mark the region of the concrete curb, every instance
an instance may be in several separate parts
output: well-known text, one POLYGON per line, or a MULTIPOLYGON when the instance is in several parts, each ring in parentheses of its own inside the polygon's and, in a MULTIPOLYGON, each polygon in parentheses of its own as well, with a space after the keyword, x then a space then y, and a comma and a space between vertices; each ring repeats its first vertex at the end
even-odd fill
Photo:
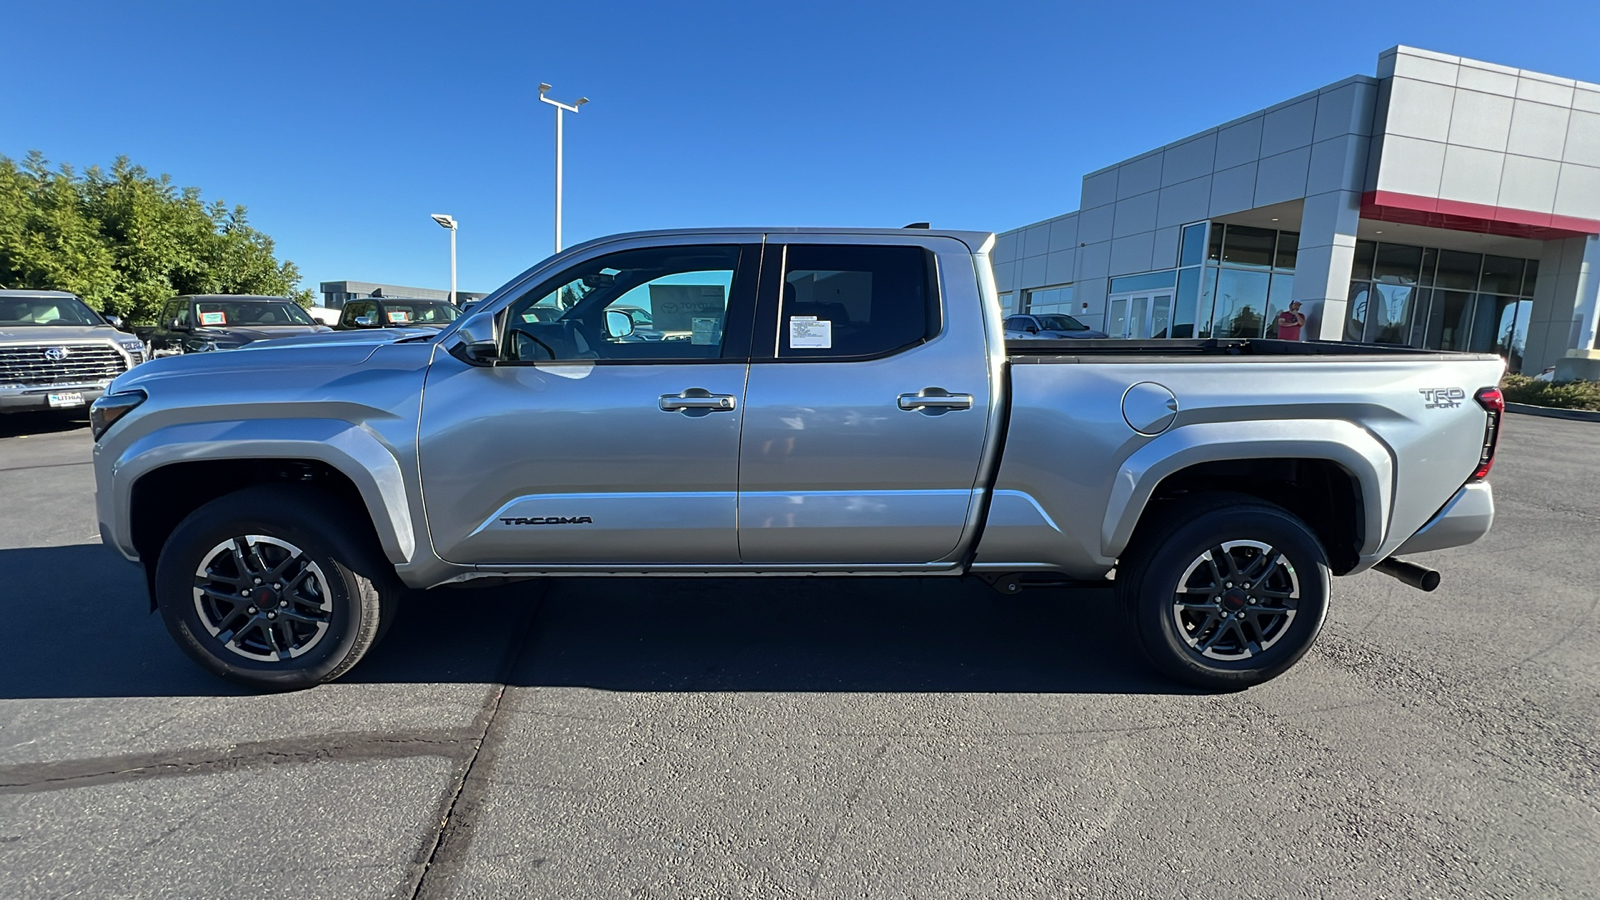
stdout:
POLYGON ((1593 422, 1600 422, 1600 412, 1592 411, 1552 408, 1526 404, 1507 402, 1505 405, 1508 412, 1554 418, 1593 422))

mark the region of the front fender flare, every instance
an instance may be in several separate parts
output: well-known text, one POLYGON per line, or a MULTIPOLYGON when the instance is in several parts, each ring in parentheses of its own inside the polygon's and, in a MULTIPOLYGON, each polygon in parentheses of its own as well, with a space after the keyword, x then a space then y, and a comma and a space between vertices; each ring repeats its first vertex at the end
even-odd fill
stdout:
POLYGON ((156 429, 129 444, 111 465, 116 492, 113 501, 123 553, 133 559, 131 519, 133 485, 145 474, 174 463, 237 459, 308 459, 323 462, 351 479, 360 494, 386 556, 397 565, 411 560, 417 547, 404 476, 394 452, 369 430, 350 422, 327 419, 264 419, 177 424, 156 429))
POLYGON ((1116 474, 1101 530, 1102 553, 1109 561, 1123 554, 1154 491, 1165 478, 1189 466, 1209 462, 1250 459, 1319 459, 1332 461, 1354 476, 1360 484, 1365 528, 1361 554, 1364 558, 1376 552, 1385 535, 1393 491, 1394 463, 1392 453, 1368 431, 1347 421, 1314 419, 1198 423, 1175 428, 1150 441, 1128 457, 1116 474))

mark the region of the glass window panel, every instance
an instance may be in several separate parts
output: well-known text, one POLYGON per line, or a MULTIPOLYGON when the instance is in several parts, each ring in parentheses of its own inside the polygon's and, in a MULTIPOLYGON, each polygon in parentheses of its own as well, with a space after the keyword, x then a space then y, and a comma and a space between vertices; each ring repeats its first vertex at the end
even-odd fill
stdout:
POLYGON ((999 300, 1003 315, 1008 315, 1015 311, 1014 305, 1014 293, 1009 291, 999 293, 999 300))
POLYGON ((1425 248, 1422 260, 1422 269, 1418 284, 1425 286, 1433 286, 1437 264, 1438 250, 1434 248, 1425 248))
POLYGON ((1422 348, 1425 342, 1426 334, 1430 319, 1432 298, 1434 293, 1431 289, 1423 288, 1415 292, 1408 336, 1406 345, 1416 348, 1422 348))
POLYGON ((1365 324, 1368 317, 1368 309, 1372 294, 1372 285, 1367 282, 1353 282, 1351 285, 1347 309, 1347 319, 1345 329, 1345 340, 1359 342, 1365 340, 1365 324))
POLYGON ((1520 294, 1523 279, 1524 259, 1489 255, 1484 257, 1483 268, 1479 289, 1487 293, 1516 296, 1520 294))
POLYGON ((1506 352, 1509 372, 1521 373, 1525 354, 1527 335, 1533 300, 1518 300, 1514 306, 1515 318, 1509 345, 1506 352))
POLYGON ((1472 326, 1467 349, 1473 352, 1506 352, 1504 348, 1509 346, 1513 336, 1516 298, 1478 294, 1472 316, 1472 326))
POLYGON ((1127 301, 1123 299, 1118 299, 1110 302, 1108 309, 1107 326, 1106 330, 1109 337, 1114 338, 1122 338, 1127 336, 1127 301))
POLYGON ((1189 338, 1194 337, 1195 310, 1199 292, 1199 286, 1202 270, 1198 268, 1187 268, 1179 271, 1173 317, 1172 338, 1189 338))
POLYGON ((1380 283, 1374 286, 1374 300, 1371 305, 1367 333, 1369 342, 1384 344, 1407 344, 1410 339, 1410 325, 1412 310, 1418 289, 1410 285, 1403 285, 1380 283))
POLYGON ((1157 295, 1153 301, 1150 332, 1151 337, 1161 339, 1171 337, 1171 321, 1173 298, 1168 295, 1157 295))
POLYGON ((1300 233, 1286 232, 1279 232, 1274 268, 1291 272, 1295 269, 1300 233))
POLYGON ((1352 281, 1369 281, 1372 277, 1373 263, 1376 251, 1376 243, 1368 241, 1357 241, 1355 249, 1352 273, 1352 281))
POLYGON ((1461 251, 1441 250, 1438 257, 1435 285, 1445 289, 1473 292, 1477 291, 1479 274, 1482 263, 1482 255, 1461 251))
POLYGON ((1212 323, 1215 304, 1215 291, 1218 275, 1220 270, 1213 266, 1208 266, 1202 270, 1200 282, 1200 294, 1197 302, 1195 319, 1198 339, 1212 337, 1212 323))
POLYGON ((1222 256, 1222 247, 1227 225, 1220 223, 1211 223, 1208 242, 1207 259, 1211 261, 1220 261, 1222 256))
POLYGON ((1374 268, 1374 280, 1385 284, 1414 285, 1418 283, 1421 265, 1422 247, 1396 244, 1378 244, 1374 268))
POLYGON ((1072 303, 1074 289, 1072 285, 1065 285, 1026 291, 1026 301, 1025 307, 1027 312, 1033 312, 1041 310, 1071 312, 1070 307, 1072 303))
POLYGON ((1440 350, 1462 350, 1465 346, 1466 331, 1469 327, 1468 313, 1471 307, 1472 295, 1467 292, 1434 290, 1430 305, 1423 347, 1440 350))
MULTIPOLYGON (((1269 297, 1266 312, 1265 337, 1278 339, 1280 326, 1299 326, 1299 333, 1292 332, 1284 339, 1301 340, 1309 339, 1304 327, 1305 323, 1304 318, 1288 318, 1283 315, 1290 312, 1289 305, 1292 301, 1294 276, 1290 274, 1275 274, 1271 276, 1269 297)), ((1301 310, 1294 310, 1298 313, 1304 314, 1301 310)))
POLYGON ((1534 295, 1538 273, 1539 265, 1539 261, 1535 259, 1530 259, 1526 261, 1526 266, 1523 285, 1521 292, 1521 296, 1530 297, 1534 295))
POLYGON ((1175 269, 1113 278, 1110 281, 1109 294, 1115 294, 1162 288, 1170 288, 1174 286, 1176 277, 1175 269))
POLYGON ((1149 320, 1148 309, 1151 297, 1136 297, 1131 299, 1130 308, 1130 336, 1135 339, 1141 339, 1150 337, 1148 329, 1149 320))
MULTIPOLYGON (((1234 225, 1229 224, 1223 246, 1222 261, 1230 265, 1269 268, 1273 262, 1277 234, 1274 230, 1234 225)), ((1263 308, 1258 306, 1257 313, 1263 308)))
POLYGON ((1206 247, 1206 223, 1202 222, 1186 226, 1182 229, 1181 238, 1180 266, 1200 265, 1204 260, 1206 247))
POLYGON ((935 321, 925 251, 911 247, 790 244, 787 249, 780 320, 779 358, 835 358, 885 353, 927 339, 935 321), (794 320, 807 317, 830 323, 829 344, 820 347, 811 342, 795 345, 803 330, 794 320))
POLYGON ((1269 290, 1270 276, 1267 272, 1233 269, 1222 269, 1219 274, 1212 332, 1214 336, 1224 338, 1246 338, 1262 336, 1265 325, 1265 312, 1269 290))

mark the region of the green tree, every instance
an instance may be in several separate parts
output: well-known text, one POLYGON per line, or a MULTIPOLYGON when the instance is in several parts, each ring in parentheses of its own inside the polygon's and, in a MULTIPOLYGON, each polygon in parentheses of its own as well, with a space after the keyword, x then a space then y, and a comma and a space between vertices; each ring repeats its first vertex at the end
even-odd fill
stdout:
POLYGON ((151 321, 167 298, 184 293, 252 293, 292 297, 302 305, 310 305, 312 292, 297 288, 301 275, 293 262, 277 260, 272 238, 249 226, 245 207, 203 202, 199 188, 176 188, 168 175, 157 177, 119 157, 108 172, 93 166, 80 175, 67 164, 53 170, 37 150, 20 164, 0 155, 0 286, 71 290, 97 309, 136 321, 151 321))

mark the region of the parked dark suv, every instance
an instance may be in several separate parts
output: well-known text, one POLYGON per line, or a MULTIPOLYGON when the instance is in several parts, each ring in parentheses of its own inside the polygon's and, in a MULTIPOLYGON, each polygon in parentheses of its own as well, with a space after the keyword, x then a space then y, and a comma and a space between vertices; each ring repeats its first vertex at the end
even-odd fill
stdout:
POLYGON ((141 331, 154 357, 233 349, 255 341, 333 330, 315 322, 308 313, 293 301, 282 297, 239 295, 185 295, 167 302, 157 324, 151 329, 141 331))
POLYGON ((377 328, 428 326, 442 327, 452 323, 461 313, 460 309, 446 301, 421 299, 374 297, 346 301, 336 328, 343 330, 377 328))

